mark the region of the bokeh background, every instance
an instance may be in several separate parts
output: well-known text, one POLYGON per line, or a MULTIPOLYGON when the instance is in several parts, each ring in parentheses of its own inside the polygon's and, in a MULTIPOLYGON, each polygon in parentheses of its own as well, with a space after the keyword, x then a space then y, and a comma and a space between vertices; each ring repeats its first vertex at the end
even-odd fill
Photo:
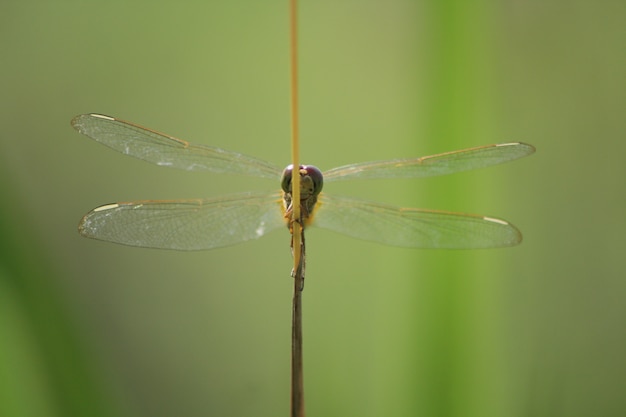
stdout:
MULTIPOLYGON (((401 205, 479 213, 508 219, 524 231, 524 244, 510 249, 467 251, 412 250, 386 247, 318 230, 309 231, 307 282, 304 294, 306 405, 310 416, 617 416, 626 413, 626 277, 624 273, 626 196, 624 159, 626 124, 625 1, 381 1, 300 2, 301 159, 325 169, 358 161, 419 156, 497 142, 524 141, 537 146, 536 155, 507 165, 433 179, 341 183, 326 190, 401 205)), ((190 2, 114 1, 6 1, 0 7, 0 416, 281 416, 289 413, 291 265, 286 231, 275 232, 259 241, 207 252, 185 253, 124 247, 81 238, 75 229, 81 216, 94 206, 119 200, 209 197, 226 193, 277 188, 263 180, 168 170, 120 155, 76 133, 68 124, 73 115, 90 112, 109 114, 196 142, 238 151, 284 165, 289 162, 287 1, 190 2)))

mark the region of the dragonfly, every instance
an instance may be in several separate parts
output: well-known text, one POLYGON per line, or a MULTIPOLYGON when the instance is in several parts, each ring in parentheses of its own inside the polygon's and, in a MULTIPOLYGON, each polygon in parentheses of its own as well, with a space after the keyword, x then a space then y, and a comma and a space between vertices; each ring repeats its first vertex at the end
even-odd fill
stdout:
POLYGON ((292 165, 283 170, 268 162, 239 153, 205 145, 195 144, 116 118, 99 114, 82 114, 72 119, 71 124, 78 132, 119 152, 160 166, 185 170, 244 175, 280 181, 282 190, 270 192, 248 192, 211 198, 176 200, 141 200, 106 204, 95 208, 86 214, 79 223, 79 233, 85 237, 138 247, 183 250, 204 250, 224 247, 259 238, 290 223, 289 214, 291 206, 291 177, 298 173, 301 179, 302 230, 312 225, 359 239, 398 247, 467 249, 515 246, 521 242, 522 235, 514 225, 500 218, 453 212, 400 207, 381 203, 322 193, 324 183, 357 179, 390 179, 428 177, 455 173, 495 165, 530 155, 535 151, 533 146, 520 142, 487 145, 422 157, 357 163, 334 168, 323 172, 311 165, 302 165, 294 172, 292 165))

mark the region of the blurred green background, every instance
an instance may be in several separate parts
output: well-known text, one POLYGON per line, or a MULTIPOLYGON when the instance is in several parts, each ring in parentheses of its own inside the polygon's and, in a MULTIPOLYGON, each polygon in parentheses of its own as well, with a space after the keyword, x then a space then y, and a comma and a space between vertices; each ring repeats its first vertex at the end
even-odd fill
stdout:
MULTIPOLYGON (((522 246, 507 249, 468 251, 411 250, 385 247, 318 230, 309 231, 307 282, 304 297, 306 405, 309 416, 617 416, 626 413, 626 285, 623 262, 626 246, 625 140, 626 121, 625 1, 387 1, 300 2, 301 160, 324 169, 358 161, 419 156, 497 142, 524 141, 537 146, 536 155, 507 165, 441 178, 337 184, 325 191, 409 206, 470 212, 502 217, 516 224, 526 236, 522 246)), ((107 113, 192 141, 244 152, 285 166, 289 161, 287 2, 9 1, 0 5, 0 416, 281 416, 289 413, 291 264, 286 230, 234 247, 205 252, 183 253, 124 247, 80 238, 75 228, 80 217, 94 206, 119 200, 209 197, 224 193, 277 188, 261 180, 167 170, 115 153, 76 133, 68 124, 73 115, 89 112, 107 113)))

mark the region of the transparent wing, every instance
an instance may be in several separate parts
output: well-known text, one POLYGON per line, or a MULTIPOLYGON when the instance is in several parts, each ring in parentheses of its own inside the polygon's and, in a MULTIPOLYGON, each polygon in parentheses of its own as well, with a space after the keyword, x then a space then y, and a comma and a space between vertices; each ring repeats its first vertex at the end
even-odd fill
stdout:
POLYGON ((208 171, 218 173, 240 174, 273 179, 279 179, 282 171, 268 162, 248 156, 214 147, 195 145, 168 135, 151 130, 129 122, 98 114, 83 114, 75 117, 71 122, 72 126, 79 132, 119 152, 162 166, 192 171, 208 171))
POLYGON ((353 164, 332 169, 324 173, 324 181, 335 181, 353 179, 402 178, 426 177, 449 174, 494 165, 513 160, 532 154, 535 150, 533 146, 519 142, 515 143, 494 144, 418 158, 400 159, 384 161, 377 161, 353 164))
POLYGON ((101 206, 86 214, 79 223, 79 233, 86 237, 134 246, 165 249, 192 250, 209 249, 232 245, 245 241, 258 238, 286 224, 281 209, 281 197, 279 193, 246 193, 211 199, 160 201, 153 200, 117 203, 101 206))
POLYGON ((513 246, 521 242, 522 237, 518 229, 504 220, 476 215, 398 207, 342 197, 324 195, 320 197, 318 212, 316 212, 312 224, 356 238, 394 246, 417 248, 445 248, 456 249, 487 248, 513 246))

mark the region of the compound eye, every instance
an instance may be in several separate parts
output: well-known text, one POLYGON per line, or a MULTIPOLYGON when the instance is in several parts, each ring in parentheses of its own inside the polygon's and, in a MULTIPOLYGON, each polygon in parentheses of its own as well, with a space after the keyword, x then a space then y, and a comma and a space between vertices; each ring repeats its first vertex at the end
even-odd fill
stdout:
POLYGON ((284 192, 288 193, 291 192, 292 186, 291 187, 293 169, 293 165, 288 165, 284 170, 281 177, 281 188, 284 192))
POLYGON ((306 166, 301 166, 301 170, 304 171, 304 175, 308 176, 312 180, 313 184, 313 195, 318 195, 322 191, 323 185, 323 175, 321 171, 315 166, 308 165, 306 166))

